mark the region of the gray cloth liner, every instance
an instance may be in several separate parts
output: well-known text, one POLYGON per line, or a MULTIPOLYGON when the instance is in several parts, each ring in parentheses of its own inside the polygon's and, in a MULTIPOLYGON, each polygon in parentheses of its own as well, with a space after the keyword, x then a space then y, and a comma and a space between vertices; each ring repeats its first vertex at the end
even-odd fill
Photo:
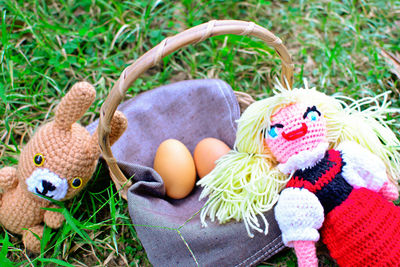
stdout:
MULTIPOLYGON (((134 183, 128 191, 128 203, 130 215, 135 228, 150 261, 155 266, 251 266, 267 259, 283 249, 280 231, 274 218, 273 211, 267 212, 266 217, 270 223, 268 236, 255 231, 253 239, 248 236, 243 223, 234 221, 221 225, 207 220, 208 227, 202 227, 198 213, 206 201, 198 201, 201 188, 196 187, 189 196, 181 200, 174 200, 166 197, 162 179, 152 168, 155 153, 160 143, 169 138, 177 139, 184 143, 192 153, 196 144, 205 137, 213 137, 221 140, 231 147, 234 143, 236 131, 236 121, 240 116, 239 106, 231 87, 221 80, 191 80, 170 84, 144 93, 121 104, 119 108, 128 118, 128 129, 112 148, 113 153, 126 177, 131 177, 134 183)), ((93 131, 96 125, 92 124, 88 127, 93 131)))

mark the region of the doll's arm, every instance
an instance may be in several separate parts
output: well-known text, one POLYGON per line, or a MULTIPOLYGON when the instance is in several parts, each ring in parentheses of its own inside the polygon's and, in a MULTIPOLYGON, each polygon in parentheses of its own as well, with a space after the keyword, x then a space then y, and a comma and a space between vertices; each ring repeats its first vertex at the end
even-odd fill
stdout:
POLYGON ((316 196, 306 189, 302 188, 286 188, 281 193, 277 204, 275 208, 275 216, 282 233, 282 238, 285 245, 290 247, 294 247, 298 258, 299 266, 317 266, 317 260, 315 250, 315 242, 319 240, 319 234, 318 229, 321 227, 324 220, 324 213, 323 208, 316 196))
POLYGON ((4 190, 2 191, 7 191, 11 189, 16 187, 18 184, 18 180, 16 174, 16 169, 12 167, 3 167, 5 168, 0 169, 0 189, 4 190))
POLYGON ((315 242, 311 241, 294 241, 293 243, 298 262, 298 266, 301 267, 317 267, 318 265, 318 259, 316 255, 316 251, 315 242))
POLYGON ((338 150, 341 152, 344 163, 342 170, 342 175, 347 182, 355 188, 359 188, 364 187, 376 192, 379 192, 384 185, 389 181, 386 170, 386 167, 383 161, 377 156, 357 143, 348 141, 342 143, 338 146, 338 150))
POLYGON ((389 181, 387 181, 382 187, 379 192, 381 195, 390 201, 398 200, 399 194, 397 187, 394 184, 389 181))
MULTIPOLYGON (((44 216, 44 223, 51 228, 56 229, 61 227, 65 219, 63 214, 59 212, 54 211, 46 210, 44 216)), ((49 209, 50 208, 61 208, 55 205, 50 205, 49 209)))

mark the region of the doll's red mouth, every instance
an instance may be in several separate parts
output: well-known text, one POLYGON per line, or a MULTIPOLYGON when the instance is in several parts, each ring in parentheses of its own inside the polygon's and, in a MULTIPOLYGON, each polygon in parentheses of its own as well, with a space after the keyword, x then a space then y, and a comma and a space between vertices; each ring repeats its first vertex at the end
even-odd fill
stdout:
POLYGON ((301 128, 295 130, 288 133, 282 132, 282 137, 289 141, 292 141, 299 138, 303 136, 307 133, 308 129, 307 125, 304 123, 303 122, 301 128))

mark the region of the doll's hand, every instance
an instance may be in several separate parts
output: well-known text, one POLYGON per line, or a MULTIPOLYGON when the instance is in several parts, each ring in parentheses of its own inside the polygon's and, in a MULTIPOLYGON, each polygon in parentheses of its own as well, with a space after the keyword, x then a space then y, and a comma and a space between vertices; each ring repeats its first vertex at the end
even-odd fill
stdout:
POLYGON ((298 266, 301 267, 317 267, 318 265, 318 260, 316 256, 316 251, 315 242, 313 241, 293 241, 294 247, 298 261, 298 266))
POLYGON ((389 181, 387 181, 382 187, 379 192, 381 195, 390 201, 398 200, 399 194, 397 187, 394 184, 389 181))
POLYGON ((16 187, 18 183, 18 180, 16 176, 16 169, 12 167, 5 167, 1 169, 0 170, 0 189, 4 190, 2 191, 4 192, 16 187))

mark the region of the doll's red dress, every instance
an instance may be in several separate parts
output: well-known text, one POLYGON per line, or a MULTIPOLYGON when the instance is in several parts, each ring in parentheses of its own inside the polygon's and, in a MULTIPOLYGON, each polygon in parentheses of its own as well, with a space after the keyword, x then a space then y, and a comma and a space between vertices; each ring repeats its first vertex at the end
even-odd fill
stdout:
POLYGON ((379 159, 355 144, 349 143, 336 150, 329 150, 309 166, 303 166, 295 171, 285 190, 282 191, 278 204, 275 210, 277 219, 283 233, 283 240, 290 247, 293 241, 316 241, 320 238, 317 230, 322 226, 320 231, 322 238, 332 256, 340 266, 400 266, 400 208, 391 203, 378 193, 379 190, 387 180, 385 167, 379 159))

